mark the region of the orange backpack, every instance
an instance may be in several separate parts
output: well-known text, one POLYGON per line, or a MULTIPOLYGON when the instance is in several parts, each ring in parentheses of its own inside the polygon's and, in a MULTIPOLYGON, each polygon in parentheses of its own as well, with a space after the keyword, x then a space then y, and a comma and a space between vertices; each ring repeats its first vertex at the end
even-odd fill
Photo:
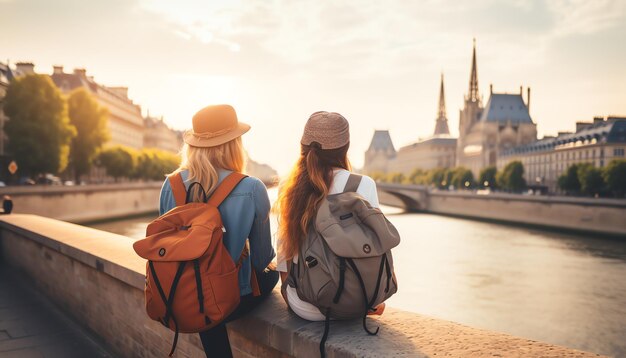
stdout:
MULTIPOLYGON (((145 302, 148 316, 152 319, 158 321, 175 332, 170 356, 175 352, 179 332, 197 333, 211 328, 219 324, 235 310, 240 301, 240 290, 238 282, 239 269, 243 260, 248 255, 247 244, 238 263, 234 262, 223 243, 224 228, 218 207, 245 176, 239 173, 233 173, 227 176, 207 200, 205 191, 204 202, 188 202, 193 186, 200 183, 192 183, 187 191, 179 173, 168 177, 177 206, 150 223, 146 231, 146 238, 135 242, 133 246, 137 254, 147 260, 146 270, 145 302)), ((252 269, 252 285, 254 295, 259 294, 256 278, 252 269)))

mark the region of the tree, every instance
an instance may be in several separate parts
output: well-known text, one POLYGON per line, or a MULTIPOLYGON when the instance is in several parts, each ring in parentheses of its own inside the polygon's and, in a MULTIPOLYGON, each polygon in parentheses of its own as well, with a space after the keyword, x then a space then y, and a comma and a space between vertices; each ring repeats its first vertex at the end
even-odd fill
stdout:
POLYGON ((136 151, 130 148, 119 146, 104 149, 98 156, 98 163, 105 168, 108 175, 114 177, 116 181, 122 177, 131 178, 136 172, 135 168, 137 155, 136 151))
POLYGON ((427 176, 427 182, 441 189, 446 188, 450 183, 446 181, 446 176, 447 170, 444 168, 436 168, 431 170, 430 170, 427 176))
POLYGON ((462 167, 457 167, 452 172, 452 176, 451 181, 454 186, 458 189, 471 188, 475 186, 473 174, 469 169, 462 167))
POLYGON ((604 182, 601 170, 588 163, 585 163, 578 166, 577 172, 578 180, 580 183, 581 192, 586 195, 596 195, 601 193, 604 189, 604 182))
POLYGON ((624 197, 626 190, 626 160, 612 160, 603 171, 603 178, 606 183, 609 190, 617 197, 624 197))
POLYGON ((387 181, 391 183, 394 183, 399 184, 404 182, 405 178, 404 174, 397 172, 393 172, 395 173, 389 173, 387 177, 387 181))
POLYGON ((413 184, 424 184, 425 177, 427 173, 423 170, 419 168, 415 168, 411 173, 408 178, 409 182, 413 184))
POLYGON ((70 153, 70 165, 74 172, 76 182, 79 182, 81 175, 88 173, 92 164, 96 157, 98 151, 109 138, 109 131, 107 127, 108 113, 107 109, 99 106, 97 102, 87 90, 83 88, 79 88, 70 94, 67 101, 70 121, 77 131, 77 136, 72 139, 70 153))
POLYGON ((482 188, 496 188, 497 186, 496 180, 497 170, 495 166, 490 166, 485 168, 480 172, 478 185, 482 188))
POLYGON ((509 191, 518 192, 522 190, 526 187, 526 183, 523 176, 524 172, 523 164, 519 161, 512 161, 505 166, 501 172, 496 175, 496 181, 498 186, 509 191))
POLYGON ((9 139, 8 148, 13 155, 21 171, 28 175, 32 175, 48 173, 58 173, 64 170, 67 165, 71 139, 75 136, 76 131, 69 121, 66 104, 60 92, 48 76, 34 74, 16 78, 8 87, 5 99, 4 112, 10 119, 5 125, 4 129, 9 139))
POLYGON ((378 171, 370 173, 370 177, 374 180, 378 182, 386 182, 387 176, 385 173, 378 171))
POLYGON ((569 194, 574 194, 579 193, 581 189, 581 185, 579 180, 578 171, 578 164, 574 164, 569 166, 566 172, 559 177, 557 183, 560 189, 564 191, 569 194))
POLYGON ((136 162, 134 177, 149 180, 162 180, 166 174, 170 173, 178 167, 180 160, 176 154, 154 149, 144 149, 137 157, 137 164, 136 162))

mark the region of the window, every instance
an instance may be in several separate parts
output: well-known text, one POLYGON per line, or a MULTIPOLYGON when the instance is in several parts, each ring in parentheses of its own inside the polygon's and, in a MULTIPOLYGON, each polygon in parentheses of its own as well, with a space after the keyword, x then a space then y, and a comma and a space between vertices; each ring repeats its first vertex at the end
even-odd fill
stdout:
POLYGON ((613 155, 617 157, 623 157, 625 152, 624 148, 614 148, 614 152, 613 155))

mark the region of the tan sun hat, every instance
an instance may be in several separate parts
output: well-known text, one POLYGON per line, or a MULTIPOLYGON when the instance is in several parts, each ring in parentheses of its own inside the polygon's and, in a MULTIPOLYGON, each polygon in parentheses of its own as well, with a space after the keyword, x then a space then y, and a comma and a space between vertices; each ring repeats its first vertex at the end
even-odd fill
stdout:
POLYGON ((212 147, 221 145, 239 137, 251 129, 249 125, 238 121, 237 115, 234 108, 229 105, 221 104, 223 105, 211 105, 204 108, 197 112, 192 118, 193 129, 188 131, 184 135, 184 141, 189 145, 197 147, 212 147))

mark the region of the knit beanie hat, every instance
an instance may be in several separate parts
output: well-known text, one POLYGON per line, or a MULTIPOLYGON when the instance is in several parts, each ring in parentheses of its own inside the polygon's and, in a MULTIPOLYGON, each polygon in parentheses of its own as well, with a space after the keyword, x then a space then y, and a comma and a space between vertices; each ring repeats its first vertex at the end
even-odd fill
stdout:
POLYGON ((301 141, 301 145, 310 145, 314 142, 318 142, 323 150, 330 149, 336 149, 347 145, 350 141, 348 121, 339 113, 322 111, 319 111, 312 114, 306 123, 303 135, 301 141))

